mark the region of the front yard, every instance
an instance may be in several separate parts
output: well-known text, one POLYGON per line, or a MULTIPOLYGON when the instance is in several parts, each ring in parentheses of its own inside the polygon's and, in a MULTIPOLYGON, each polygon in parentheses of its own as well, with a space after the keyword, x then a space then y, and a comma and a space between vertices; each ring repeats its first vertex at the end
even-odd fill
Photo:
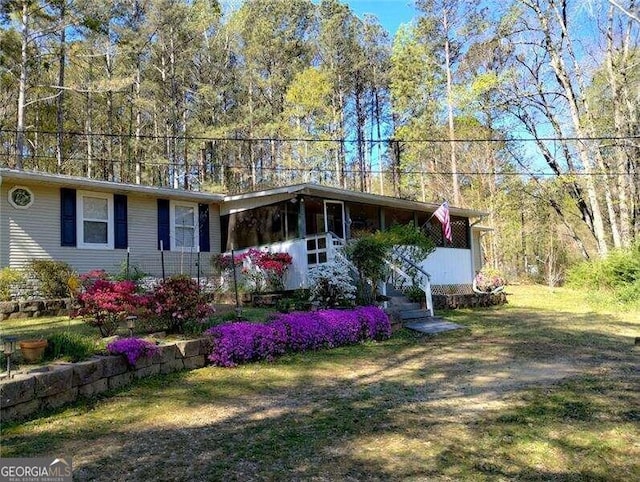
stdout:
POLYGON ((588 480, 640 480, 640 347, 634 345, 634 338, 640 335, 640 312, 605 312, 588 307, 583 293, 527 286, 509 288, 511 304, 498 308, 449 312, 444 317, 469 329, 428 338, 401 331, 387 341, 286 356, 273 363, 256 363, 230 369, 211 367, 149 379, 104 398, 82 403, 31 421, 2 426, 2 457, 64 455, 73 457, 74 480, 588 480))

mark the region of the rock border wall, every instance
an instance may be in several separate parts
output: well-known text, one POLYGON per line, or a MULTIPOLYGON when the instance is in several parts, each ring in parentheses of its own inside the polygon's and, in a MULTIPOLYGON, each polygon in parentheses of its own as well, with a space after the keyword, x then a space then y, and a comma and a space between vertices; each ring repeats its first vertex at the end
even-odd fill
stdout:
POLYGON ((166 374, 185 369, 194 369, 204 367, 207 362, 206 356, 210 351, 210 342, 205 338, 192 340, 178 341, 171 344, 158 346, 158 353, 152 357, 142 358, 138 360, 135 366, 130 366, 123 355, 111 356, 95 356, 86 361, 75 363, 56 363, 35 369, 25 374, 16 374, 13 378, 0 381, 0 421, 5 422, 23 419, 43 409, 54 409, 82 398, 89 398, 102 393, 127 386, 135 380, 159 374, 166 374))
POLYGON ((26 318, 49 316, 60 316, 69 315, 72 308, 72 301, 69 297, 65 299, 38 300, 8 301, 0 302, 0 322, 7 319, 26 318))
POLYGON ((502 292, 493 294, 488 293, 484 294, 475 293, 467 294, 446 294, 432 295, 434 309, 454 309, 461 308, 484 307, 506 304, 507 300, 506 293, 502 292))

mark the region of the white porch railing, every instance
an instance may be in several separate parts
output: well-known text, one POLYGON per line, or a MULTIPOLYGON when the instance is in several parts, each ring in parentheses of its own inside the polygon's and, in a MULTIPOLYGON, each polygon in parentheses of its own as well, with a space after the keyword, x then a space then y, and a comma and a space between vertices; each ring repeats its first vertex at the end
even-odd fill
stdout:
MULTIPOLYGON (((389 270, 389 276, 379 286, 379 293, 386 296, 386 284, 391 283, 398 289, 416 284, 425 294, 426 306, 430 316, 434 315, 430 280, 430 276, 425 270, 405 256, 399 248, 393 248, 385 262, 389 270)), ((345 241, 332 232, 306 236, 305 241, 307 249, 307 267, 311 268, 320 264, 339 259, 357 276, 358 272, 354 265, 343 253, 343 249, 346 245, 345 241)))
POLYGON ((390 272, 387 282, 389 282, 399 289, 408 286, 417 285, 424 292, 426 301, 426 307, 431 317, 434 315, 430 279, 430 275, 419 266, 402 254, 398 248, 392 248, 389 259, 385 260, 390 272))

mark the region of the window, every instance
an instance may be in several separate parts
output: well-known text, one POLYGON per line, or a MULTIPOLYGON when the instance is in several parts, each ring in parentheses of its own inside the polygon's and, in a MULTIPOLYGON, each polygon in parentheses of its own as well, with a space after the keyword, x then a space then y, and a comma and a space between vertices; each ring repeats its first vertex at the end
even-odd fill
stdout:
POLYGON ((113 249, 114 244, 113 235, 114 215, 112 195, 92 192, 79 191, 77 197, 77 211, 79 217, 77 225, 78 235, 78 247, 92 249, 113 249))
POLYGON ((171 249, 194 248, 198 246, 199 235, 198 226, 198 205, 194 203, 173 202, 171 212, 171 223, 173 235, 171 238, 171 249))
POLYGON ((226 243, 226 249, 240 249, 253 246, 260 246, 297 238, 298 234, 298 205, 289 201, 255 208, 221 217, 223 242, 226 243))
POLYGON ((26 209, 32 205, 34 200, 33 193, 28 188, 20 186, 15 186, 9 190, 9 201, 12 206, 18 209, 26 209))
POLYGON ((380 208, 376 206, 362 204, 348 203, 349 215, 351 222, 350 228, 351 232, 351 237, 358 237, 363 233, 373 233, 380 229, 380 208))

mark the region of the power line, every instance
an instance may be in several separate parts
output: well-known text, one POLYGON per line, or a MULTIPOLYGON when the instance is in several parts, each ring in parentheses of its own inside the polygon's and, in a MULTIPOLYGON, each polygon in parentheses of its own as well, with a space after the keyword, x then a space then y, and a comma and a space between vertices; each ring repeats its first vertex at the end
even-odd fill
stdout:
MULTIPOLYGON (((166 140, 202 141, 249 142, 309 142, 321 143, 325 142, 340 143, 356 143, 387 144, 395 142, 404 143, 448 143, 452 142, 461 143, 471 142, 476 143, 529 142, 561 142, 568 141, 577 142, 600 141, 632 140, 640 139, 640 135, 616 136, 589 136, 548 137, 526 138, 522 137, 502 138, 467 138, 463 139, 433 138, 411 139, 386 138, 382 139, 367 139, 361 142, 357 139, 335 138, 320 139, 316 138, 271 137, 205 136, 163 135, 120 133, 113 133, 69 131, 63 131, 62 135, 86 137, 96 137, 142 139, 166 140)), ((26 130, 23 134, 35 133, 42 134, 57 135, 58 131, 46 130, 26 130)), ((13 129, 0 128, 0 132, 18 134, 19 130, 13 129)))
MULTIPOLYGON (((501 171, 494 172, 484 171, 459 171, 455 174, 466 176, 510 176, 571 177, 575 176, 584 177, 622 176, 631 175, 633 173, 617 172, 568 172, 564 173, 546 172, 531 172, 501 171)), ((64 159, 63 163, 85 163, 92 162, 98 164, 141 164, 142 166, 184 168, 182 163, 155 161, 110 159, 95 157, 91 159, 78 157, 64 159)), ((255 166, 256 171, 293 172, 316 173, 335 173, 336 169, 313 167, 255 166)), ((422 169, 399 169, 400 174, 454 175, 453 171, 434 171, 422 169)), ((220 169, 245 170, 253 166, 248 165, 228 164, 221 164, 220 169)), ((23 162, 34 159, 39 159, 57 161, 55 156, 36 155, 23 158, 23 162)), ((365 169, 364 172, 371 174, 392 174, 392 169, 365 169)), ((348 174, 363 172, 359 169, 347 168, 339 171, 348 174)), ((0 157, 14 158, 14 155, 0 152, 0 157)), ((197 163, 190 163, 191 167, 197 166, 197 163)), ((95 169, 99 169, 103 166, 97 165, 95 169)))

